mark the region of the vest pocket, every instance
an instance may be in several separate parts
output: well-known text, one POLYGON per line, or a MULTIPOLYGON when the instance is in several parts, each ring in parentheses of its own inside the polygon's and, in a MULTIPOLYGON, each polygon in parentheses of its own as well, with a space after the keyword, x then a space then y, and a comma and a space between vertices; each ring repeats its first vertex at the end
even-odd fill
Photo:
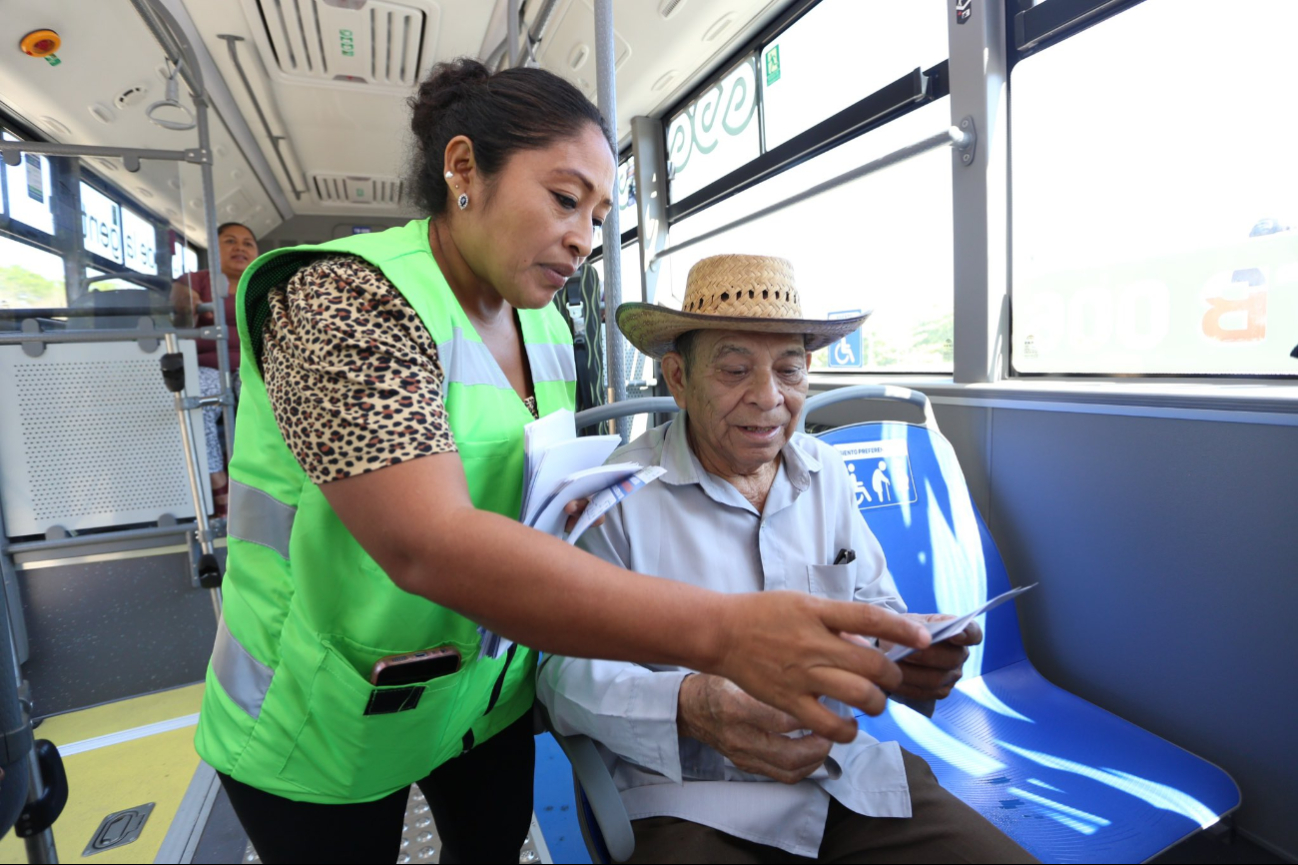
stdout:
MULTIPOLYGON (((456 673, 409 685, 375 687, 356 671, 352 663, 327 639, 320 647, 321 657, 313 678, 302 723, 280 774, 285 781, 318 795, 344 802, 369 801, 422 778, 441 762, 460 751, 449 739, 469 724, 458 720, 461 710, 459 696, 475 665, 469 664, 456 673)), ((472 647, 457 646, 466 658, 472 647)))

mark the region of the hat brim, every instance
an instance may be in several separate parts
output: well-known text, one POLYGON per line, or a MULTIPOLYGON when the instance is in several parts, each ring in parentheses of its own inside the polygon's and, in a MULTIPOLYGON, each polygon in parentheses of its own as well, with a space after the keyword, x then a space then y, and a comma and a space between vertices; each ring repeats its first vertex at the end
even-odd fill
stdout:
POLYGON ((617 325, 629 342, 642 353, 657 360, 674 350, 675 339, 686 332, 703 329, 783 334, 801 334, 805 336, 807 352, 826 347, 859 328, 872 311, 848 318, 827 320, 761 318, 712 315, 684 312, 644 302, 629 302, 619 306, 616 313, 617 325))

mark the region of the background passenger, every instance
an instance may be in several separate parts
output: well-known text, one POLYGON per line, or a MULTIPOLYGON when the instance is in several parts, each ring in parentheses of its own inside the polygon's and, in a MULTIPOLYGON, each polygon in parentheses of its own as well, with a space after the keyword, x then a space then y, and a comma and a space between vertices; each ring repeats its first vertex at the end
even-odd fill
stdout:
MULTIPOLYGON (((221 270, 229 282, 227 296, 224 300, 227 329, 229 367, 233 387, 238 393, 240 353, 239 338, 236 326, 235 297, 237 285, 247 267, 258 256, 258 244, 251 230, 241 223, 229 222, 218 226, 219 255, 221 270)), ((195 313, 199 304, 212 302, 212 280, 208 269, 182 275, 172 286, 172 305, 180 325, 207 328, 215 324, 215 315, 210 312, 195 313)), ((226 459, 218 430, 218 420, 222 414, 220 406, 207 406, 203 412, 208 459, 216 516, 225 516, 228 504, 228 477, 226 471, 226 459)), ((197 344, 201 393, 206 397, 220 392, 219 365, 216 340, 198 339, 197 344)))
MULTIPOLYGON (((880 547, 856 508, 854 483, 835 448, 795 430, 807 391, 810 353, 856 329, 864 317, 821 322, 803 319, 790 265, 779 258, 716 255, 691 268, 681 313, 636 302, 619 307, 617 322, 635 348, 662 361, 663 375, 682 413, 615 452, 610 460, 662 466, 667 474, 611 510, 604 525, 583 535, 580 544, 612 564, 729 593, 791 589, 833 600, 848 600, 905 611, 880 547)), ((980 815, 941 788, 926 763, 894 742, 880 742, 862 732, 849 745, 806 734, 794 718, 752 698, 726 679, 673 664, 641 664, 549 656, 541 669, 537 688, 559 733, 587 735, 599 743, 633 822, 636 844, 632 862, 778 862, 797 855, 832 862, 1026 862, 1035 860, 980 815)), ((980 631, 974 623, 953 639, 911 655, 899 664, 903 677, 891 692, 931 715, 933 700, 948 696, 980 631)), ((853 712, 839 702, 826 703, 849 719, 853 712)))

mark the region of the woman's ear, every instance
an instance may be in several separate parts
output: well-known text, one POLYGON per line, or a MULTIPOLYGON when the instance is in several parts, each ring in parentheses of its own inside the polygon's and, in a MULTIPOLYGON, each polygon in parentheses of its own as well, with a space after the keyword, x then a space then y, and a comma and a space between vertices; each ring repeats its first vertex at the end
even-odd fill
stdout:
POLYGON ((474 194, 473 185, 480 182, 477 172, 476 160, 472 142, 467 136, 457 135, 449 141, 445 150, 443 171, 452 199, 464 193, 474 194))

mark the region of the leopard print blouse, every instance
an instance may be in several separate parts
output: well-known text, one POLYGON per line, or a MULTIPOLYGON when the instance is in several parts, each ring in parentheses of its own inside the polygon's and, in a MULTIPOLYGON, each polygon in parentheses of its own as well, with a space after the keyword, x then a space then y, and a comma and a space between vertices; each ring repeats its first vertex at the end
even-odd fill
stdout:
MULTIPOLYGON (((307 265, 268 297, 271 311, 263 336, 263 376, 274 417, 291 451, 313 482, 320 484, 380 469, 422 456, 457 451, 443 401, 443 375, 435 343, 411 306, 377 268, 354 256, 332 256, 307 265)), ((524 401, 534 417, 538 413, 533 396, 524 401)))

